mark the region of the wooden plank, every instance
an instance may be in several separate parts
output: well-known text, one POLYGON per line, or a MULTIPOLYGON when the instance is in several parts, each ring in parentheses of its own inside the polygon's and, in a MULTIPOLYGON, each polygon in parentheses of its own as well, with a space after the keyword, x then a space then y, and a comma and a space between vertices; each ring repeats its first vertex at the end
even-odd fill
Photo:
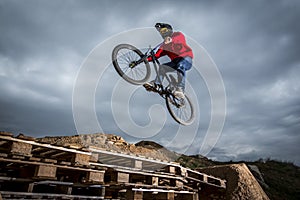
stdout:
POLYGON ((201 177, 203 178, 202 181, 207 182, 208 182, 208 177, 209 176, 205 175, 201 177))
POLYGON ((71 162, 61 161, 59 161, 58 164, 67 166, 71 166, 72 165, 71 162))
MULTIPOLYGON (((95 153, 105 154, 106 155, 117 156, 126 158, 139 160, 144 161, 160 164, 166 165, 170 165, 174 166, 181 167, 180 165, 171 163, 167 161, 163 161, 147 159, 143 156, 135 155, 129 155, 125 154, 117 153, 113 151, 110 151, 99 149, 95 147, 90 147, 89 150, 95 153)), ((99 158, 101 159, 101 154, 99 158)))
MULTIPOLYGON (((24 164, 31 165, 41 165, 50 166, 54 166, 58 168, 67 169, 82 171, 92 171, 99 172, 99 170, 95 170, 86 168, 82 168, 69 166, 55 165, 51 164, 47 164, 39 162, 35 162, 22 160, 17 160, 6 158, 1 158, 0 156, 0 162, 8 162, 13 164, 14 163, 24 164)), ((104 166, 103 169, 105 168, 104 166)))
POLYGON ((180 168, 181 174, 181 176, 185 177, 189 174, 187 174, 187 169, 183 167, 180 168))
POLYGON ((213 178, 209 176, 207 178, 207 182, 213 184, 222 186, 221 185, 221 180, 214 178, 213 178))
POLYGON ((20 160, 24 160, 25 158, 25 156, 17 155, 11 155, 11 158, 20 160))
POLYGON ((53 158, 58 157, 63 155, 67 153, 65 152, 59 152, 50 156, 53 158))
POLYGON ((41 158, 31 157, 27 160, 32 161, 41 161, 41 158))
POLYGON ((13 142, 11 146, 11 148, 10 152, 13 154, 28 156, 31 156, 32 145, 30 144, 19 142, 13 142))
POLYGON ((222 188, 226 188, 226 186, 225 181, 221 181, 221 183, 216 185, 217 184, 213 184, 206 181, 204 181, 205 179, 204 177, 204 180, 201 180, 195 178, 189 177, 187 177, 188 180, 191 181, 189 180, 196 182, 202 183, 216 187, 222 188))
POLYGON ((0 157, 8 157, 8 154, 4 153, 0 153, 0 157))
POLYGON ((20 142, 33 145, 36 146, 42 147, 55 149, 64 151, 69 152, 82 154, 87 155, 91 155, 91 152, 87 152, 74 149, 67 148, 63 147, 60 147, 49 144, 39 143, 41 142, 29 141, 20 139, 6 136, 4 135, 0 135, 0 139, 7 140, 11 141, 20 142))
POLYGON ((43 157, 42 162, 51 163, 57 163, 57 160, 46 158, 44 158, 43 157))
POLYGON ((31 193, 32 191, 33 193, 34 183, 31 183, 28 185, 27 192, 31 193))
POLYGON ((72 187, 68 186, 57 186, 58 190, 64 194, 71 195, 72 191, 72 187))
POLYGON ((99 158, 99 154, 98 153, 94 153, 92 152, 90 159, 91 162, 98 162, 99 158))
POLYGON ((34 182, 35 185, 60 185, 71 186, 74 184, 71 182, 55 181, 50 180, 52 181, 44 180, 46 181, 42 181, 34 182))
POLYGON ((127 200, 143 200, 143 192, 141 191, 133 191, 128 189, 126 192, 126 196, 125 196, 127 200))
POLYGON ((32 182, 32 179, 26 178, 19 178, 4 176, 6 177, 0 176, 0 180, 3 181, 10 181, 21 182, 25 183, 26 182, 32 182))
POLYGON ((136 187, 131 189, 134 191, 141 191, 155 193, 168 193, 185 194, 189 194, 191 195, 196 193, 198 192, 192 191, 194 192, 190 191, 175 190, 179 188, 177 188, 165 186, 166 187, 150 188, 144 188, 136 187))
POLYGON ((106 172, 106 176, 109 176, 110 184, 120 184, 129 183, 129 174, 127 173, 118 172, 114 171, 109 171, 111 172, 106 172))
POLYGON ((173 179, 183 180, 183 177, 176 176, 172 174, 160 174, 153 172, 152 173, 148 172, 140 171, 130 170, 124 169, 116 168, 113 170, 120 172, 128 173, 137 174, 146 175, 147 177, 147 175, 151 176, 160 177, 164 178, 173 179))
POLYGON ((132 168, 141 169, 143 168, 143 162, 140 160, 132 160, 131 163, 132 167, 131 165, 132 168))
POLYGON ((35 152, 40 151, 46 148, 40 147, 36 147, 32 149, 32 152, 35 152))
POLYGON ((89 163, 90 155, 80 154, 76 153, 76 155, 75 153, 72 159, 72 164, 77 165, 89 165, 89 163))
POLYGON ((148 176, 147 175, 146 182, 148 185, 158 186, 159 181, 158 177, 154 177, 148 176))
POLYGON ((129 181, 129 175, 130 174, 126 173, 117 172, 117 182, 120 183, 128 183, 129 181))
POLYGON ((176 187, 183 188, 184 185, 182 181, 175 180, 175 183, 176 187))
POLYGON ((34 176, 37 178, 41 178, 56 179, 56 174, 57 168, 56 166, 46 165, 38 165, 36 168, 36 170, 34 176))
POLYGON ((6 198, 16 196, 18 196, 26 198, 30 197, 31 198, 38 197, 42 199, 50 198, 54 199, 55 198, 59 198, 59 199, 63 198, 70 199, 104 199, 104 197, 98 196, 79 195, 67 195, 61 194, 43 193, 35 193, 19 192, 1 191, 0 192, 2 195, 3 196, 5 195, 6 198))
POLYGON ((87 177, 86 177, 88 182, 97 183, 103 183, 104 181, 104 172, 89 172, 87 173, 87 177))
POLYGON ((41 156, 46 156, 47 154, 51 154, 55 152, 57 152, 57 150, 50 149, 46 151, 39 154, 41 156))
POLYGON ((167 166, 168 173, 175 174, 176 172, 176 170, 174 166, 167 166))
POLYGON ((158 193, 155 197, 155 199, 160 200, 173 200, 175 199, 175 195, 173 191, 172 193, 171 191, 169 192, 162 192, 158 193))

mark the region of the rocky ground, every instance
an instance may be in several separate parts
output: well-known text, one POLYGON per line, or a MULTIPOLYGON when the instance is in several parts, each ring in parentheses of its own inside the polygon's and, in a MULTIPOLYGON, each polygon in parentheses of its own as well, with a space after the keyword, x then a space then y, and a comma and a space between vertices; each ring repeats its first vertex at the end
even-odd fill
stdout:
POLYGON ((36 139, 41 142, 53 144, 61 146, 75 146, 79 148, 84 147, 94 146, 101 149, 124 153, 128 154, 128 153, 145 157, 166 161, 175 161, 180 155, 166 149, 162 146, 154 142, 146 141, 142 141, 135 144, 131 144, 125 141, 122 137, 111 134, 98 133, 94 134, 89 134, 69 136, 46 137, 36 139))

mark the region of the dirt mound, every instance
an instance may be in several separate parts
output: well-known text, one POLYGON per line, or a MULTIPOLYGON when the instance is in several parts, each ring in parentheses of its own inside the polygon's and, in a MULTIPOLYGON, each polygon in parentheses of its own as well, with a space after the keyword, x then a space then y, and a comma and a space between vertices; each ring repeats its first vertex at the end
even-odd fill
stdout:
POLYGON ((155 149, 159 149, 164 148, 163 146, 159 144, 152 141, 141 141, 135 144, 137 146, 141 146, 146 148, 155 149))
MULTIPOLYGON (((217 166, 210 167, 198 169, 200 170, 198 171, 208 174, 227 180, 227 187, 225 197, 226 195, 226 199, 239 200, 243 199, 244 200, 269 200, 268 196, 265 193, 257 181, 248 168, 245 164, 241 163, 242 164, 237 164, 217 166)), ((218 199, 218 197, 214 198, 209 199, 218 199)))
POLYGON ((64 136, 50 137, 38 138, 37 140, 41 142, 53 144, 61 146, 74 146, 79 148, 93 146, 104 150, 108 150, 123 153, 136 155, 145 157, 155 159, 166 161, 174 161, 177 159, 178 155, 175 153, 166 149, 160 145, 154 142, 147 141, 143 141, 136 144, 131 144, 127 142, 121 137, 116 135, 110 134, 98 133, 93 134, 86 134, 70 136, 64 136))

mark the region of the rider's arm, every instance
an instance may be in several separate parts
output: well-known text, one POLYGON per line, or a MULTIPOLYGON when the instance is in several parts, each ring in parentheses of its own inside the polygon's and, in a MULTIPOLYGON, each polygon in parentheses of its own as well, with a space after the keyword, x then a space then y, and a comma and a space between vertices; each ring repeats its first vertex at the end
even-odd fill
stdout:
MULTIPOLYGON (((157 51, 154 56, 156 57, 154 58, 159 58, 165 55, 166 55, 166 54, 162 47, 160 47, 157 51)), ((152 56, 150 56, 146 59, 149 61, 152 61, 152 56)))

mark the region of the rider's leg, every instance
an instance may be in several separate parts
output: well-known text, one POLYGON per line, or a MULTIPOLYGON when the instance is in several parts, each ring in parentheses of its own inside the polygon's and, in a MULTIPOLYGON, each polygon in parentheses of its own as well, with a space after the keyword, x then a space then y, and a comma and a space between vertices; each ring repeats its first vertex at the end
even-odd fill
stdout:
POLYGON ((192 65, 192 58, 188 57, 183 58, 179 63, 178 61, 177 68, 178 79, 178 83, 177 87, 182 89, 184 92, 185 87, 186 71, 190 69, 191 69, 192 65))
POLYGON ((171 61, 171 62, 166 63, 159 66, 158 74, 155 79, 151 81, 146 83, 143 86, 147 89, 145 90, 151 91, 155 91, 159 90, 160 86, 161 85, 162 85, 163 80, 166 75, 167 72, 175 71, 177 68, 177 67, 176 63, 175 63, 171 61))
POLYGON ((186 71, 190 69, 191 69, 192 65, 192 59, 189 57, 185 57, 180 62, 179 61, 177 66, 178 84, 176 90, 174 93, 174 95, 180 98, 183 98, 184 96, 185 85, 186 71))
POLYGON ((157 84, 161 84, 163 82, 164 78, 166 75, 166 73, 171 72, 175 70, 176 70, 177 66, 176 63, 171 61, 172 62, 165 63, 161 65, 160 65, 158 73, 158 76, 156 77, 154 82, 157 84))

